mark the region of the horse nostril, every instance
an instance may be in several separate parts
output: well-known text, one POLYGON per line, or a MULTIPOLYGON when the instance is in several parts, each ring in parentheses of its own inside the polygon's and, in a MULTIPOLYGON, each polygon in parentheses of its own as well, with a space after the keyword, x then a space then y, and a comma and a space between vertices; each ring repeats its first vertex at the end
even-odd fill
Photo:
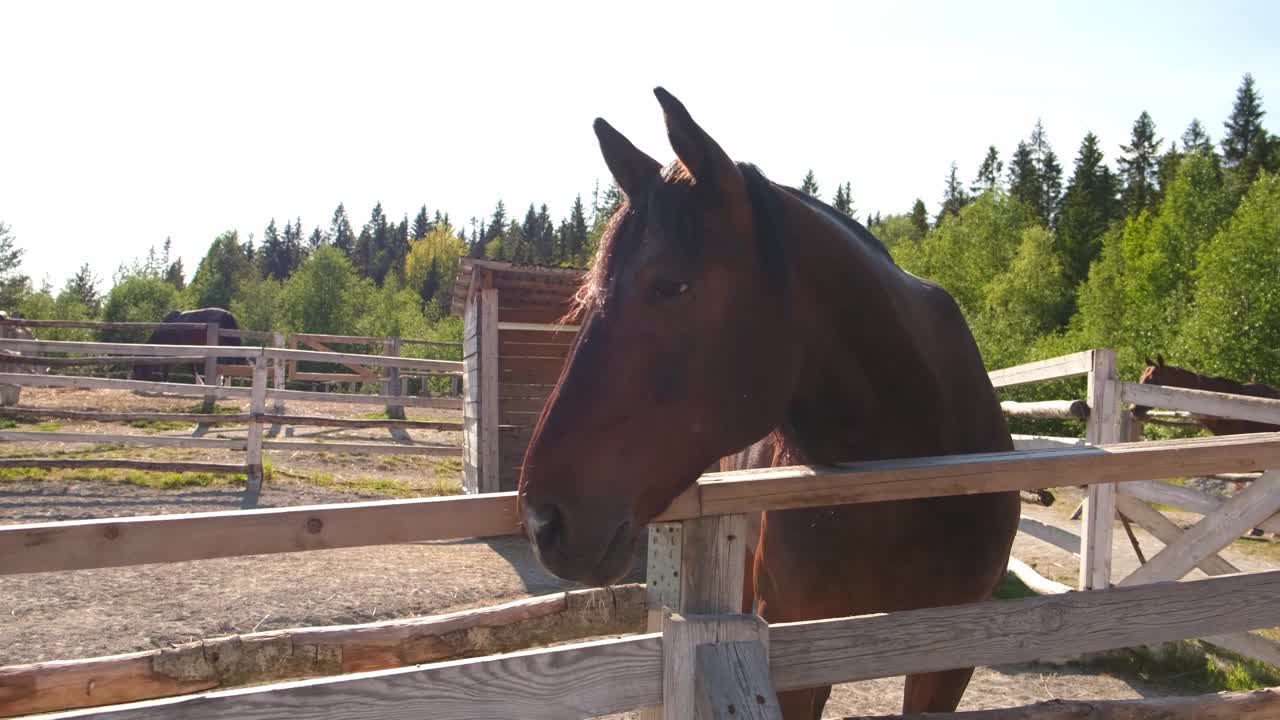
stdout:
POLYGON ((564 528, 563 515, 558 506, 554 504, 550 504, 537 508, 533 508, 526 514, 526 524, 533 540, 540 550, 550 550, 562 541, 564 528))

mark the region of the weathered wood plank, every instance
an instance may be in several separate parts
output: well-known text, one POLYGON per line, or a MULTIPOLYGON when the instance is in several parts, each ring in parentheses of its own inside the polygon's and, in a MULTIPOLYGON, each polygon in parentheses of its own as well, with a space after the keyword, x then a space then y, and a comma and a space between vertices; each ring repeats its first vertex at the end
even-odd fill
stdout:
MULTIPOLYGON (((94 459, 78 458, 2 458, 0 462, 0 468, 55 468, 64 469, 103 468, 166 472, 206 472, 224 474, 245 474, 246 468, 242 465, 201 462, 171 461, 150 461, 107 458, 94 459)), ((0 563, 0 575, 5 574, 4 566, 0 563)))
POLYGON ((1164 584, 1136 586, 1023 599, 996 601, 852 618, 780 624, 770 626, 770 664, 776 689, 785 690, 956 668, 1029 662, 1044 657, 1070 657, 1093 652, 1280 625, 1280 570, 1164 584))
POLYGON ((1121 586, 1177 580, 1186 575, 1203 559, 1218 552, 1280 509, 1280 471, 1268 471, 1241 492, 1226 500, 1218 511, 1204 518, 1123 580, 1121 586))
POLYGON ((1016 450, 1034 450, 1084 446, 1089 444, 1086 439, 1069 437, 1013 434, 1012 437, 1016 450))
POLYGON ((74 367, 96 365, 143 366, 153 365, 163 366, 203 362, 204 357, 195 355, 180 357, 146 356, 91 356, 69 357, 50 357, 35 355, 6 355, 0 359, 4 364, 25 365, 39 365, 51 367, 74 367))
POLYGON ((580 329, 580 325, 509 321, 503 320, 499 325, 499 330, 526 331, 557 333, 566 333, 575 334, 580 329))
POLYGON ((564 359, 558 358, 524 357, 499 357, 499 363, 500 373, 499 382, 505 384, 543 384, 554 385, 558 380, 565 363, 564 359))
POLYGON ((1134 383, 1121 383, 1121 396, 1124 401, 1137 405, 1187 411, 1194 414, 1280 425, 1280 400, 1165 386, 1134 383))
POLYGON ((498 353, 499 307, 499 292, 493 288, 480 289, 477 297, 479 317, 479 407, 480 411, 479 444, 480 473, 479 484, 479 493, 497 492, 500 488, 500 482, 498 391, 501 374, 498 353))
POLYGON ((54 320, 42 320, 19 318, 8 318, 0 320, 0 326, 59 328, 103 329, 126 330, 134 329, 153 330, 162 328, 191 330, 202 329, 206 328, 206 323, 186 322, 167 323, 155 322, 114 322, 92 321, 54 320))
POLYGON ((159 392, 180 396, 197 397, 213 394, 220 398, 249 398, 250 389, 238 387, 211 387, 189 384, 90 377, 47 375, 40 375, 25 373, 0 373, 0 383, 28 387, 58 387, 159 392))
POLYGON ((1102 482, 1116 482, 1227 471, 1243 472, 1280 464, 1280 437, 1273 433, 1120 444, 1110 446, 965 455, 852 463, 831 467, 803 466, 707 474, 668 510, 657 521, 685 520, 697 508, 704 515, 760 511, 1018 490, 1102 482))
POLYGON ((699 720, 782 720, 781 709, 770 682, 767 656, 764 646, 759 642, 726 642, 696 647, 694 719, 699 720))
MULTIPOLYGON (((259 419, 249 424, 247 432, 246 463, 247 469, 247 483, 244 504, 247 508, 256 506, 264 478, 263 459, 263 422, 259 419)), ((250 412, 258 418, 265 414, 267 385, 267 360, 265 356, 260 355, 254 359, 251 394, 250 412)))
POLYGON ((1081 400, 1050 400, 1046 401, 1025 402, 1007 401, 1001 402, 1002 411, 1008 417, 1032 419, 1088 419, 1090 412, 1090 407, 1087 401, 1081 400))
POLYGON ((476 655, 521 650, 537 645, 610 635, 643 632, 645 609, 645 587, 635 584, 565 592, 518 600, 504 604, 439 615, 352 625, 306 627, 206 639, 156 650, 107 657, 0 667, 0 717, 91 707, 174 696, 220 687, 385 669, 476 655))
POLYGON ((1086 375, 1091 369, 1090 350, 1072 354, 993 371, 988 374, 993 386, 997 388, 1030 383, 1086 375))
POLYGON ((96 568, 386 544, 505 535, 518 532, 514 493, 498 493, 471 497, 430 498, 120 518, 0 526, 0 574, 10 574, 96 568))
POLYGON ((55 442, 98 444, 110 443, 139 446, 203 448, 221 448, 237 450, 245 450, 246 441, 234 439, 202 438, 180 436, 108 434, 69 432, 51 432, 0 430, 0 441, 55 442))
POLYGON ((843 720, 1245 720, 1280 720, 1280 687, 1248 691, 1223 693, 1189 697, 1146 698, 1133 700, 1100 700, 1074 701, 1057 699, 1019 707, 949 713, 876 716, 850 716, 843 720))
MULTIPOLYGON (((285 401, 299 401, 330 402, 352 404, 381 405, 394 405, 408 407, 459 410, 464 402, 461 398, 404 396, 392 397, 346 393, 271 389, 267 391, 267 398, 285 401)), ((222 390, 234 390, 248 392, 248 388, 218 388, 222 390)))
POLYGON ((76 711, 48 716, 48 720, 71 717, 122 720, 167 720, 178 717, 188 720, 275 720, 282 718, 392 720, 426 718, 433 720, 476 720, 480 718, 519 718, 523 720, 559 720, 603 715, 657 702, 661 696, 661 635, 653 634, 514 653, 475 660, 456 661, 345 676, 222 691, 90 711, 76 711))
POLYGON ((686 614, 741 613, 744 582, 747 524, 745 515, 733 514, 686 521, 682 523, 680 611, 686 614))
MULTIPOLYGON (((694 710, 701 694, 710 694, 716 688, 704 686, 699 693, 699 681, 711 680, 712 684, 730 679, 720 676, 712 678, 700 677, 707 668, 701 667, 698 661, 698 647, 717 643, 754 642, 760 647, 761 660, 764 664, 762 676, 753 677, 761 686, 760 691, 773 695, 768 675, 767 659, 768 625, 756 615, 696 615, 674 614, 663 618, 663 717, 667 720, 686 720, 692 716, 696 718, 709 717, 694 710)), ((743 708, 743 717, 753 717, 743 708)), ((772 705, 776 708, 776 697, 772 705)))
MULTIPOLYGON (((333 418, 317 416, 264 414, 257 418, 263 423, 303 426, 365 428, 399 428, 442 431, 460 431, 464 428, 462 422, 448 421, 433 421, 406 419, 359 419, 333 418)), ((244 415, 245 420, 252 416, 244 415)), ((216 416, 220 418, 232 416, 216 416)), ((0 415, 4 411, 0 409, 0 415)))
POLYGON ((146 412, 105 412, 70 410, 47 408, 0 407, 0 417, 47 418, 54 418, 81 421, 128 423, 138 421, 163 421, 214 424, 228 424, 249 422, 253 416, 248 413, 224 414, 146 412))
MULTIPOLYGON (((1145 529, 1167 546, 1173 544, 1183 535, 1184 531, 1160 512, 1143 502, 1125 494, 1118 494, 1117 499, 1117 509, 1132 521, 1145 529)), ((1242 571, 1217 554, 1211 554, 1206 556, 1197 563, 1197 567, 1210 575, 1221 575, 1238 573, 1242 571)))
POLYGON ((334 452, 356 454, 385 455, 410 455, 448 457, 461 457, 464 449, 460 446, 404 444, 356 443, 316 441, 268 440, 263 442, 264 448, 270 450, 289 450, 301 452, 334 452))
MULTIPOLYGON (((1116 488, 1113 483, 1095 483, 1087 487, 1081 524, 1081 561, 1079 573, 1079 588, 1084 589, 1105 589, 1111 585, 1112 551, 1116 488)), ((1086 392, 1091 410, 1086 426, 1086 440, 1093 445, 1111 444, 1120 441, 1121 406, 1116 379, 1116 353, 1112 350, 1091 350, 1089 354, 1090 367, 1086 392)))

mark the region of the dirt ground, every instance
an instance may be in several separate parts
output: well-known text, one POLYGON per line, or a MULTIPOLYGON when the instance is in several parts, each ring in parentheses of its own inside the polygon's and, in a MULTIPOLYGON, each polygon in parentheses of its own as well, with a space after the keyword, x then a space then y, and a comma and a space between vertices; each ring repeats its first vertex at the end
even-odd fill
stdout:
MULTIPOLYGON (((523 539, 511 537, 482 541, 439 542, 250 557, 34 575, 6 576, 0 583, 0 665, 114 654, 159 647, 209 636, 312 625, 344 624, 439 613, 557 591, 571 586, 540 569, 523 539)), ((85 480, 71 474, 35 479, 8 477, 0 482, 0 525, 84 518, 234 509, 240 506, 242 485, 229 484, 163 489, 119 481, 85 480)), ((369 499, 457 480, 457 467, 438 462, 415 465, 324 453, 272 453, 274 476, 263 491, 261 506, 283 506, 369 499), (369 478, 396 481, 389 490, 369 478)), ((961 709, 1000 707, 1057 698, 1129 698, 1167 694, 1159 679, 1120 678, 1077 666, 1023 665, 978 669, 961 709)), ((1079 568, 1065 533, 1079 530, 1067 517, 1077 501, 1067 490, 1052 509, 1024 504, 1024 523, 1013 553, 1050 578, 1071 582, 1079 568)), ((52 391, 24 391, 22 404, 119 410, 191 407, 190 400, 165 400, 109 391, 52 391)), ((901 677, 839 686, 827 706, 827 717, 896 712, 901 701, 901 677)), ((379 406, 291 404, 289 413, 357 417, 379 410, 379 406)), ((51 443, 3 443, 4 456, 39 455, 85 447, 51 443)), ((1122 529, 1116 526, 1115 569, 1117 580, 1138 562, 1122 529)), ((1229 549, 1227 558, 1247 570, 1276 567, 1264 554, 1229 549)), ((238 462, 238 452, 180 450, 183 457, 238 462)), ((77 426, 65 423, 57 429, 102 432, 141 432, 145 430, 105 424, 77 426)), ((415 433, 415 440, 458 443, 451 433, 415 433)), ((1143 549, 1150 557, 1161 544, 1138 530, 1143 549)), ((440 417, 449 413, 410 410, 411 416, 440 417)), ((174 451, 129 449, 130 456, 174 451)), ((190 435, 189 428, 160 434, 190 435)), ((237 429, 211 431, 233 437, 237 429)), ((371 439, 387 431, 362 431, 371 439)))

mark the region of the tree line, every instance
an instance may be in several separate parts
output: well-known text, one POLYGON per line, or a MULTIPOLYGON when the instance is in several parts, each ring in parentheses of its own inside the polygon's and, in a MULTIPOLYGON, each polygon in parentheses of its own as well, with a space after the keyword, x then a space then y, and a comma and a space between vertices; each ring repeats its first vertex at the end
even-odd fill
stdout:
MULTIPOLYGON (((1005 156, 992 144, 969 182, 951 162, 936 215, 919 199, 902 213, 857 213, 851 182, 840 183, 828 199, 834 208, 864 222, 905 269, 943 284, 958 300, 992 369, 1087 347, 1116 347, 1125 372, 1134 372, 1144 355, 1159 352, 1205 371, 1280 384, 1280 196, 1280 140, 1262 126, 1265 113, 1253 77, 1245 74, 1216 143, 1200 120, 1193 120, 1176 139, 1163 138, 1149 112, 1139 114, 1112 167, 1100 138, 1090 131, 1082 139, 1069 172, 1056 154, 1041 121, 1005 156)), ((174 307, 229 307, 246 328, 329 333, 458 338, 457 320, 446 317, 458 264, 462 256, 549 265, 587 266, 622 195, 613 185, 576 198, 557 222, 547 204, 530 204, 521 217, 498 199, 490 216, 455 225, 447 213, 425 207, 396 221, 378 203, 358 229, 341 203, 326 223, 307 231, 301 219, 270 220, 259 238, 229 231, 216 237, 189 278, 167 242, 141 259, 117 269, 105 295, 92 269, 84 265, 60 288, 35 288, 20 271, 21 253, 10 230, 0 223, 0 307, 29 317, 153 321, 174 307)), ((812 170, 800 182, 801 190, 824 199, 812 170)))

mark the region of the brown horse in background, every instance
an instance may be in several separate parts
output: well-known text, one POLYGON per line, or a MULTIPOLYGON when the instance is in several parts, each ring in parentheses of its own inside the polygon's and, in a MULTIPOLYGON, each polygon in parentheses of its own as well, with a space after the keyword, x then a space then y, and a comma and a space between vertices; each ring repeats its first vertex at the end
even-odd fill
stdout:
MULTIPOLYGON (((1187 369, 1166 364, 1162 355, 1157 355, 1156 361, 1146 358, 1146 366, 1139 380, 1139 384, 1149 384, 1273 399, 1280 399, 1280 390, 1261 383, 1243 383, 1224 377, 1203 375, 1187 369)), ((1193 419, 1215 435, 1229 435, 1280 431, 1280 426, 1252 421, 1223 418, 1205 415, 1193 414, 1193 419)), ((1136 419, 1143 420, 1151 408, 1136 405, 1131 412, 1136 419)))
MULTIPOLYGON (((855 221, 797 190, 772 183, 753 165, 735 164, 674 97, 656 89, 677 161, 664 169, 601 119, 594 123, 605 161, 627 199, 613 219, 580 293, 581 331, 536 428, 524 462, 519 495, 525 529, 543 566, 561 577, 593 584, 606 584, 623 576, 644 527, 718 458, 726 468, 811 464, 1013 450, 1010 435, 970 330, 949 293, 898 268, 880 242, 855 221)), ((1019 517, 1018 493, 998 493, 765 513, 746 576, 760 614, 772 623, 974 602, 989 598, 1004 573, 1019 517)), ((968 668, 909 676, 902 705, 906 712, 955 710, 973 671, 968 668)), ((779 693, 785 719, 818 719, 831 688, 824 688, 779 693)))

